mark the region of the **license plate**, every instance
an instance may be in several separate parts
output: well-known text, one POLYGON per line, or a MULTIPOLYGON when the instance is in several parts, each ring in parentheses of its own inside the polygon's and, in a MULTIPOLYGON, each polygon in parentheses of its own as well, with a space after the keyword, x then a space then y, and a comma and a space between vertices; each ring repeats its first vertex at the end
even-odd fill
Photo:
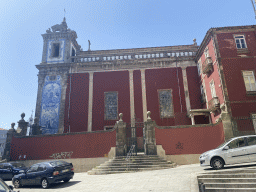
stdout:
POLYGON ((62 170, 62 173, 67 172, 70 170, 68 169, 64 169, 66 170, 62 170))

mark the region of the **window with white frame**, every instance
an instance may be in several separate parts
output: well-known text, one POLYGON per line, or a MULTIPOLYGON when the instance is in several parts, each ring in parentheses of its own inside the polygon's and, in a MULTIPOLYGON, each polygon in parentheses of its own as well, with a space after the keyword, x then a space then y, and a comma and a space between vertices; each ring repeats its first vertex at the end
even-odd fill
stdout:
POLYGON ((204 51, 205 57, 205 58, 210 57, 209 52, 209 50, 207 46, 204 51))
POLYGON ((211 93, 212 98, 216 97, 216 92, 215 87, 213 79, 210 83, 210 87, 211 93))
POLYGON ((1 143, 0 146, 0 148, 4 148, 4 143, 1 143))
POLYGON ((204 87, 203 85, 200 86, 201 94, 201 101, 203 104, 206 100, 205 94, 204 87))
POLYGON ((237 35, 235 36, 234 36, 237 49, 243 49, 247 48, 245 39, 244 35, 237 35))
POLYGON ((118 92, 106 92, 104 93, 105 95, 105 101, 104 99, 105 104, 105 108, 104 119, 107 120, 117 120, 118 118, 118 92))
POLYGON ((172 91, 171 89, 167 89, 165 90, 158 90, 159 99, 160 115, 161 118, 168 118, 173 116, 174 115, 173 104, 172 91))
POLYGON ((256 91, 256 89, 255 76, 253 71, 242 71, 245 85, 246 89, 246 91, 256 91))
POLYGON ((201 75, 201 58, 197 63, 197 67, 199 76, 201 75))

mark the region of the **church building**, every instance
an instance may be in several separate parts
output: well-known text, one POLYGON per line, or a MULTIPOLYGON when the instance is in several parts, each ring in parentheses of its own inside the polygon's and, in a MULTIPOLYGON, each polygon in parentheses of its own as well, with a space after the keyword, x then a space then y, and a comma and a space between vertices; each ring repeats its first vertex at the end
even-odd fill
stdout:
POLYGON ((138 150, 144 151, 151 148, 155 154, 180 164, 197 163, 199 155, 206 151, 217 147, 226 140, 235 136, 255 134, 256 126, 256 83, 255 79, 256 63, 256 25, 212 28, 208 30, 200 46, 198 46, 195 39, 187 45, 126 49, 104 50, 91 50, 89 41, 89 49, 84 51, 76 40, 77 36, 76 32, 68 28, 65 17, 61 24, 54 25, 42 35, 44 43, 41 63, 36 66, 39 71, 38 76, 38 90, 35 116, 37 120, 35 124, 41 125, 42 134, 20 137, 12 137, 10 155, 11 160, 18 160, 20 156, 25 156, 29 160, 38 160, 56 158, 69 158, 77 167, 82 165, 81 161, 75 163, 77 159, 85 159, 87 170, 98 163, 107 161, 104 157, 111 158, 119 153, 125 155, 129 149, 131 138, 135 138, 138 150), (146 126, 151 123, 150 132, 146 126), (122 129, 118 126, 122 125, 122 129))

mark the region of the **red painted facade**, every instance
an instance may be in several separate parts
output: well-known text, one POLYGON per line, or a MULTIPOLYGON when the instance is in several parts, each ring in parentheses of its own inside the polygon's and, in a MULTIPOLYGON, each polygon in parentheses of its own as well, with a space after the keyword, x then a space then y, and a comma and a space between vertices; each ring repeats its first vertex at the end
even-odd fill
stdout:
POLYGON ((127 71, 113 71, 109 72, 96 72, 94 73, 93 82, 93 107, 92 112, 92 129, 93 131, 98 130, 103 130, 104 126, 111 125, 115 125, 115 122, 119 119, 111 120, 104 120, 104 108, 105 110, 104 101, 104 92, 118 92, 118 113, 122 113, 124 114, 123 119, 125 122, 130 122, 130 104, 129 81, 129 72, 127 71))
MULTIPOLYGON (((157 125, 162 126, 189 125, 191 124, 191 120, 187 115, 182 70, 179 68, 163 68, 145 69, 145 77, 147 110, 152 112, 151 118, 156 121, 157 125), (158 91, 163 89, 171 89, 172 91, 174 113, 173 117, 167 118, 161 118, 160 115, 159 100, 158 91)), ((118 113, 124 113, 123 120, 129 124, 131 122, 130 111, 130 94, 129 71, 109 71, 107 72, 95 72, 93 75, 93 96, 92 119, 92 131, 100 130, 104 130, 104 126, 113 126, 118 119, 110 120, 104 120, 104 114, 105 107, 104 102, 104 92, 118 92, 118 113)), ((70 88, 70 79, 68 79, 65 106, 65 132, 69 132, 69 124, 70 126, 70 132, 76 132, 87 131, 88 123, 89 86, 89 73, 79 73, 77 74, 72 74, 70 88)), ((143 106, 142 95, 141 70, 133 70, 133 81, 135 117, 136 122, 143 122, 143 106)), ((196 66, 186 68, 186 73, 188 81, 188 85, 191 107, 194 108, 200 108, 200 101, 199 97, 200 93, 198 76, 196 66)), ((137 132, 138 137, 143 136, 142 129, 138 129, 137 132)))
POLYGON ((198 127, 194 126, 195 127, 172 128, 155 128, 155 132, 156 142, 157 145, 161 145, 165 151, 166 155, 170 155, 191 154, 200 154, 206 151, 213 149, 217 147, 224 142, 224 135, 222 123, 219 123, 215 125, 210 125, 202 127, 198 127))
POLYGON ((172 126, 177 125, 181 123, 184 125, 191 124, 190 120, 186 116, 186 105, 184 96, 184 92, 182 74, 181 68, 162 68, 160 69, 149 69, 145 71, 146 88, 147 106, 147 110, 151 112, 151 118, 155 120, 157 125, 162 126, 172 126), (174 114, 173 118, 161 118, 160 115, 159 100, 158 91, 163 89, 171 89, 172 91, 174 114))
MULTIPOLYGON (((249 131, 254 132, 253 120, 251 119, 251 115, 256 113, 256 94, 252 91, 246 91, 246 89, 242 71, 253 71, 255 77, 256 65, 255 67, 256 59, 254 58, 256 55, 256 30, 255 26, 240 26, 236 27, 229 27, 210 29, 207 33, 204 40, 199 49, 197 60, 201 59, 201 66, 205 59, 204 49, 209 48, 209 55, 212 59, 213 63, 213 71, 207 74, 208 75, 201 74, 200 78, 202 83, 205 82, 205 90, 207 97, 207 103, 212 99, 209 83, 213 80, 215 85, 216 96, 219 98, 220 106, 227 104, 226 109, 229 113, 233 121, 233 125, 239 131, 249 131), (237 48, 235 38, 236 35, 244 36, 246 47, 244 48, 237 48), (215 57, 218 56, 218 59, 215 57)), ((211 114, 213 122, 220 117, 220 112, 215 114, 211 114)))
POLYGON ((87 73, 76 73, 78 74, 73 74, 69 76, 67 83, 66 97, 65 104, 65 108, 64 129, 64 133, 71 132, 80 132, 87 131, 88 117, 88 103, 89 97, 88 93, 89 87, 89 74, 87 73))
POLYGON ((12 161, 20 160, 18 157, 26 155, 26 159, 30 160, 47 159, 52 159, 53 154, 61 154, 61 152, 71 152, 71 158, 82 158, 103 157, 108 154, 111 148, 116 146, 116 130, 109 132, 98 132, 74 134, 60 135, 47 135, 39 137, 37 135, 36 137, 18 138, 13 137, 12 139, 10 156, 12 161))

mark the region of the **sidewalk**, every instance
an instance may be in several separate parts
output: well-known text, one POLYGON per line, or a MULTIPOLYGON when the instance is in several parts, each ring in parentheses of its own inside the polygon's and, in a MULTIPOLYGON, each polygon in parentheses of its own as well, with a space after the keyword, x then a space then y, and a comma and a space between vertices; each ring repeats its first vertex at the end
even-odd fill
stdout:
MULTIPOLYGON (((31 191, 37 192, 42 191, 78 192, 119 192, 199 192, 196 176, 198 172, 204 172, 205 167, 202 167, 198 164, 193 164, 191 165, 184 165, 169 169, 149 171, 133 173, 127 173, 104 175, 87 175, 87 173, 76 173, 73 179, 68 183, 60 183, 52 185, 49 189, 43 189, 38 186, 19 188, 20 192, 31 191)), ((11 181, 7 181, 7 184, 11 184, 11 181)))

